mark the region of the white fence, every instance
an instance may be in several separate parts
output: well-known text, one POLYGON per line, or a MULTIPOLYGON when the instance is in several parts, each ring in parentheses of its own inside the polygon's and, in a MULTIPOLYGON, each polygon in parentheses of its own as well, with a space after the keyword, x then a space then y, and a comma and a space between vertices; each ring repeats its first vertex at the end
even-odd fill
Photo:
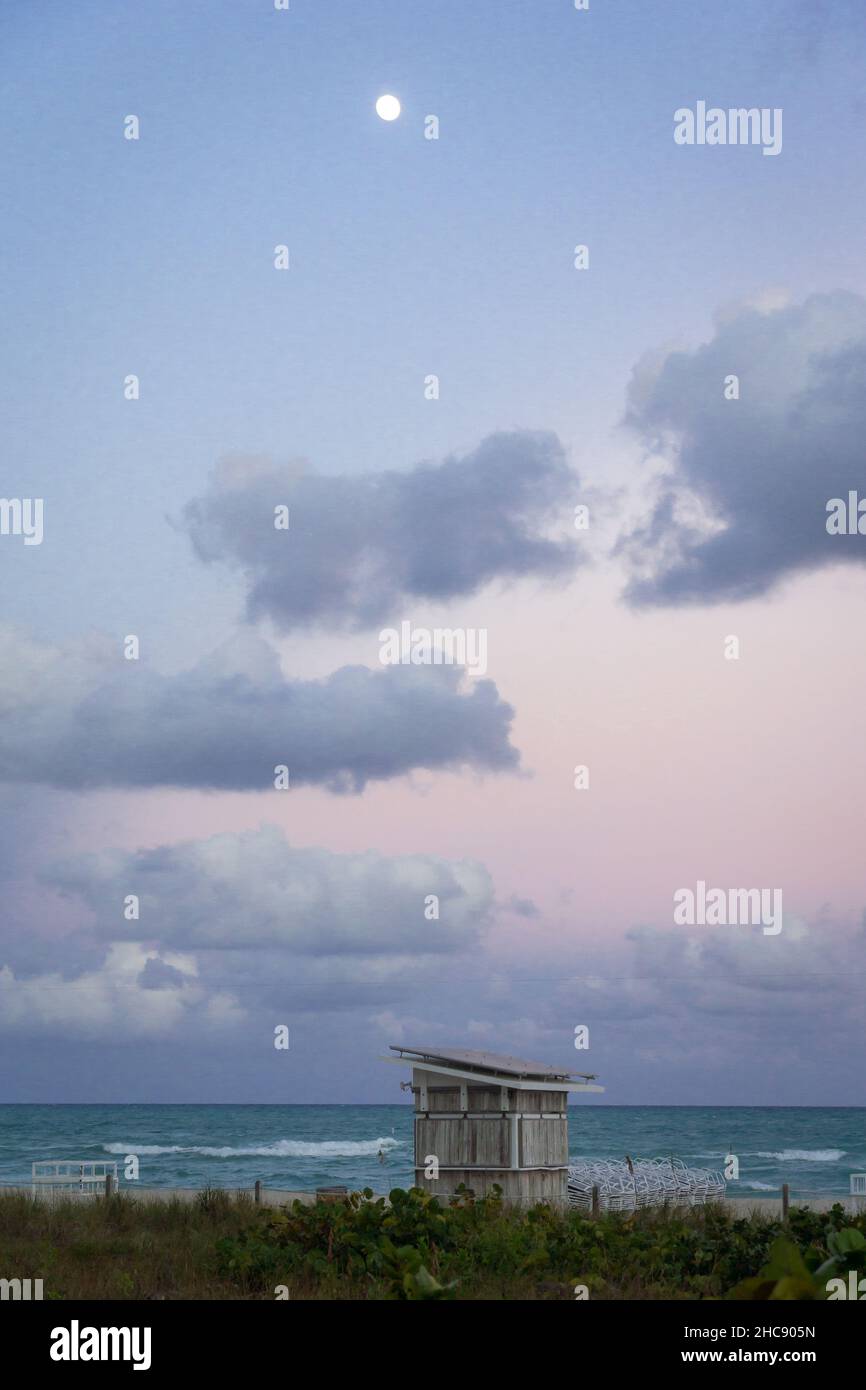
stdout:
POLYGON ((111 1189, 117 1192, 117 1161, 50 1160, 32 1162, 31 1189, 33 1196, 59 1194, 65 1197, 72 1195, 94 1196, 106 1192, 106 1179, 111 1178, 111 1189))

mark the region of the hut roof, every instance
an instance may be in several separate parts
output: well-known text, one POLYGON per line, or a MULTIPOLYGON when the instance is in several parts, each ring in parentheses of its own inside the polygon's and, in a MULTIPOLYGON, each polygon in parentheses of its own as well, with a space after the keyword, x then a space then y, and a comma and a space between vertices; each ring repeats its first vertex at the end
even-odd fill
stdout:
POLYGON ((570 1078, 577 1076, 586 1081, 595 1080, 594 1075, 574 1072, 553 1065, 522 1059, 509 1055, 476 1050, 447 1047, 423 1048, 398 1045, 390 1045, 390 1050, 397 1052, 407 1061, 420 1065, 424 1063, 437 1064, 463 1069, 481 1075, 512 1076, 519 1079, 550 1083, 557 1081, 568 1082, 570 1078))

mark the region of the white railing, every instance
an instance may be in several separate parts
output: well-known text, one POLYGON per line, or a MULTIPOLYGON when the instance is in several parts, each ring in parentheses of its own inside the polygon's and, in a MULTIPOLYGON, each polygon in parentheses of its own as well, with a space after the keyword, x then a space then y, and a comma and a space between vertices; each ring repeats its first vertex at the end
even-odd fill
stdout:
POLYGON ((96 1195, 106 1189, 106 1178, 111 1177, 113 1190, 117 1191, 117 1161, 50 1160, 46 1161, 36 1161, 32 1163, 31 1190, 34 1196, 44 1192, 53 1193, 96 1195))
POLYGON ((859 1174, 850 1174, 850 1195, 866 1197, 866 1172, 859 1174))

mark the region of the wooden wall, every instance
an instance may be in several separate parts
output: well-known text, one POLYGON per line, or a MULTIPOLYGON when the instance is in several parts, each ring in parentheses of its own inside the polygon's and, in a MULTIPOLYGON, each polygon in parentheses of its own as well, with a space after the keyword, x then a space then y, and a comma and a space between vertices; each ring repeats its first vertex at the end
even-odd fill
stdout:
POLYGON ((503 1200, 513 1205, 530 1206, 543 1201, 558 1207, 567 1206, 567 1170, 507 1170, 498 1173, 490 1170, 465 1170, 441 1171, 438 1179, 426 1179, 422 1168, 416 1171, 416 1186, 443 1199, 450 1197, 461 1183, 480 1197, 487 1195, 496 1183, 503 1191, 503 1200))
POLYGON ((425 1118, 418 1116, 416 1120, 415 1142, 416 1164, 424 1164, 427 1155, 435 1155, 441 1167, 511 1167, 510 1141, 511 1137, 511 1122, 508 1118, 494 1117, 481 1119, 465 1118, 425 1118))
MULTIPOLYGON (((435 1155, 441 1167, 512 1167, 512 1118, 502 1116, 441 1118, 417 1116, 415 1124, 415 1142, 416 1166, 423 1166, 428 1155, 435 1155)), ((566 1119, 534 1119, 517 1117, 517 1167, 552 1167, 568 1165, 568 1125, 566 1119)))
POLYGON ((567 1093, 563 1091, 524 1090, 467 1082, 465 1089, 465 1104, 459 1086, 436 1074, 416 1069, 413 1075, 414 1109, 428 1113, 461 1112, 476 1113, 567 1113, 567 1093), (421 1082, 426 1084, 426 1106, 422 1106, 421 1082))
POLYGON ((462 1182, 481 1196, 498 1183, 506 1200, 528 1204, 540 1201, 566 1202, 567 1188, 568 1136, 566 1091, 523 1090, 467 1080, 463 1086, 445 1075, 415 1069, 412 1076, 415 1102, 415 1161, 417 1186, 441 1196, 450 1196, 462 1182), (423 1176, 429 1155, 437 1158, 440 1177, 431 1180, 423 1176))
POLYGON ((568 1119, 548 1119, 538 1120, 523 1118, 518 1121, 519 1149, 519 1163, 521 1167, 539 1167, 568 1165, 568 1119))

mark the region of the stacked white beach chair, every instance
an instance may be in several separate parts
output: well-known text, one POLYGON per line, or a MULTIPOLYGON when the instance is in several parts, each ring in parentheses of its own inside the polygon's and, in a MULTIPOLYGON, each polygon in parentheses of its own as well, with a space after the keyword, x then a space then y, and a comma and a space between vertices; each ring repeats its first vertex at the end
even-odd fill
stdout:
POLYGON ((632 1210, 645 1207, 669 1205, 698 1205, 724 1197, 727 1185, 720 1171, 687 1167, 679 1158, 668 1159, 580 1160, 569 1164, 568 1187, 569 1205, 579 1209, 591 1211, 593 1188, 598 1188, 598 1205, 600 1210, 632 1210))

